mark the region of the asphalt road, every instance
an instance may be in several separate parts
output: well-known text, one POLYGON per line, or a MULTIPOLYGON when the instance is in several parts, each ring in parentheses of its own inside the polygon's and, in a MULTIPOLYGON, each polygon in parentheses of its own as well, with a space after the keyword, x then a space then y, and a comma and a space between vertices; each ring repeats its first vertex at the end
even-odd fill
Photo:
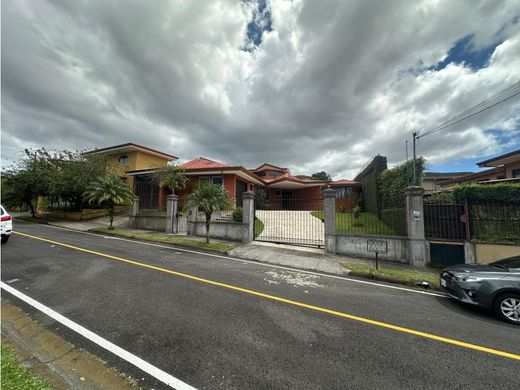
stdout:
MULTIPOLYGON (((517 389, 520 382, 520 361, 473 348, 483 347, 520 355, 520 328, 498 321, 486 312, 462 305, 443 297, 360 283, 345 279, 285 270, 265 265, 75 232, 39 225, 16 223, 16 231, 58 242, 52 243, 16 234, 2 248, 2 281, 110 341, 198 389, 347 389, 367 388, 402 389, 406 388, 517 389), (452 344, 449 339, 469 343, 470 347, 452 344), (386 324, 402 327, 409 332, 388 328, 386 324), (431 335, 445 338, 449 341, 431 339, 431 335), (93 252, 85 252, 73 247, 80 247, 93 252), (107 258, 100 254, 107 254, 118 258, 107 258), (177 275, 163 271, 172 269, 177 275), (379 322, 367 324, 366 319, 379 322)), ((144 373, 24 305, 2 290, 3 296, 22 306, 47 327, 100 356, 111 364, 141 381, 142 387, 158 389, 163 386, 144 373)))

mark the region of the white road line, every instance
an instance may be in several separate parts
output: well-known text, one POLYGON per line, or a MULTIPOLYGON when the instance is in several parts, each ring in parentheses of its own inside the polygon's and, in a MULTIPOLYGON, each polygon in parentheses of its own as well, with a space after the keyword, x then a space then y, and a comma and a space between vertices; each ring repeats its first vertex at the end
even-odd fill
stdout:
POLYGON ((55 320, 86 338, 105 349, 133 365, 162 382, 178 390, 196 390, 195 388, 187 384, 147 362, 133 354, 112 343, 51 309, 28 296, 0 281, 0 287, 55 320))
MULTIPOLYGON (((163 248, 195 254, 202 255, 234 261, 247 263, 272 268, 276 268, 290 271, 303 273, 352 282, 362 284, 369 285, 391 289, 405 291, 419 294, 445 298, 449 298, 443 294, 417 290, 409 288, 389 285, 375 282, 367 281, 323 273, 312 271, 304 270, 262 262, 249 260, 197 251, 164 245, 138 241, 126 238, 111 236, 106 236, 101 234, 82 231, 51 225, 40 225, 42 226, 88 235, 103 237, 106 239, 110 239, 135 243, 142 245, 151 246, 159 248, 163 248)), ((31 222, 19 221, 29 223, 31 222)))

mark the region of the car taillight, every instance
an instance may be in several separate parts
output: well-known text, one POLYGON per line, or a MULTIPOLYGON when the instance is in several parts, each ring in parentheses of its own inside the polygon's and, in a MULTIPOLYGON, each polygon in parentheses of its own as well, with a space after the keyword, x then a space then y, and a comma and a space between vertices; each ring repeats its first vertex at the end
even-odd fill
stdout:
POLYGON ((12 217, 8 215, 4 216, 1 216, 1 220, 2 222, 4 221, 8 221, 12 219, 12 217))

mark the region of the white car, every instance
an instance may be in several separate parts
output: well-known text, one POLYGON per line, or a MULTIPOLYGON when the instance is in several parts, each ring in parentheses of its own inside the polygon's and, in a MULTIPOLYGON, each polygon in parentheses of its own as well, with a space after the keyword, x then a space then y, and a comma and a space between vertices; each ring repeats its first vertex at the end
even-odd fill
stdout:
POLYGON ((12 230, 12 218, 3 207, 4 206, 0 206, 1 214, 0 228, 1 232, 1 243, 3 244, 7 242, 11 234, 12 230))

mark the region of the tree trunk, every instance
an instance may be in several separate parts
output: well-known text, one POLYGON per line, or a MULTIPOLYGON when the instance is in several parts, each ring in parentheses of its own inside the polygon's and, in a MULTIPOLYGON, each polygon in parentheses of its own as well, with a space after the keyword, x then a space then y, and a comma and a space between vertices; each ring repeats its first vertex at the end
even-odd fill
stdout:
POLYGON ((32 217, 34 218, 36 217, 34 208, 32 204, 32 202, 28 201, 30 202, 26 202, 29 207, 31 211, 32 217))
POLYGON ((209 243, 209 233, 211 218, 211 214, 205 213, 206 221, 206 243, 209 243))
POLYGON ((113 205, 110 205, 109 208, 108 212, 110 223, 108 230, 114 230, 113 224, 114 214, 115 214, 115 210, 113 205))

